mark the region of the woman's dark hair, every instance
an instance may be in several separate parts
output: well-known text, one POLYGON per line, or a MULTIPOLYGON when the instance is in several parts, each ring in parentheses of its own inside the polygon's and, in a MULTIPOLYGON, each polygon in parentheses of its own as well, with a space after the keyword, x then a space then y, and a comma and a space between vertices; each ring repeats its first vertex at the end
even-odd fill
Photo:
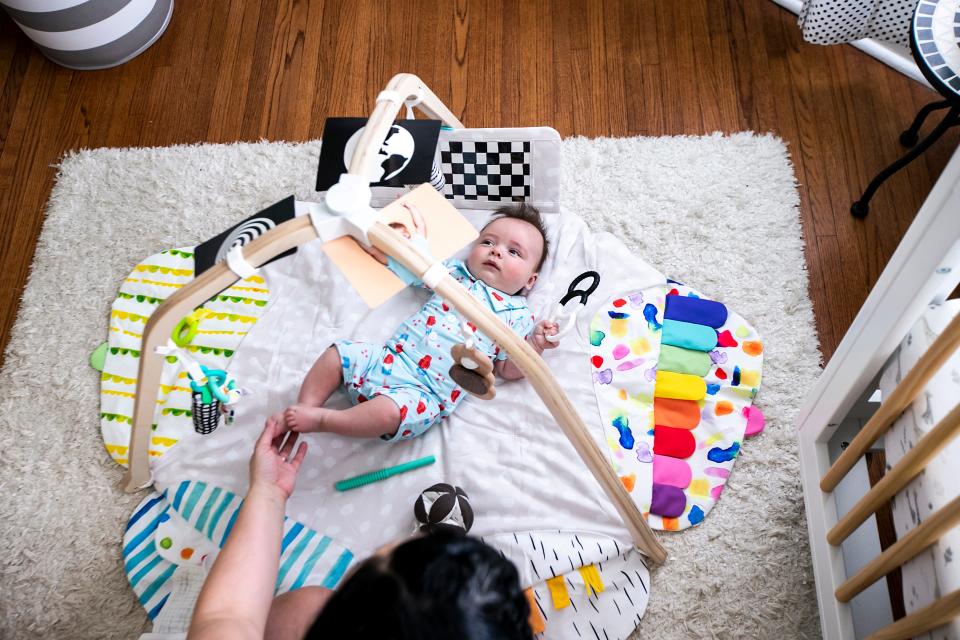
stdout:
POLYGON ((307 639, 398 640, 447 640, 451 639, 486 640, 529 640, 533 637, 529 621, 529 604, 521 588, 516 568, 498 552, 478 539, 445 533, 436 533, 406 541, 386 556, 374 556, 361 563, 329 600, 307 634, 307 639))
POLYGON ((540 272, 548 254, 549 244, 545 227, 540 213, 538 209, 532 205, 522 203, 501 207, 494 211, 491 221, 501 218, 508 218, 520 220, 528 223, 535 227, 542 237, 543 243, 543 250, 535 270, 538 274, 540 272))

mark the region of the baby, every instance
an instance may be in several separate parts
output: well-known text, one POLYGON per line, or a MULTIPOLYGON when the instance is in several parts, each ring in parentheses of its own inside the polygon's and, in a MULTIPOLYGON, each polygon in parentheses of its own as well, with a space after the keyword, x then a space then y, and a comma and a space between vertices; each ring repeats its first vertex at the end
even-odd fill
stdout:
MULTIPOLYGON (((302 383, 297 402, 276 418, 289 429, 298 432, 323 431, 358 437, 379 437, 390 442, 416 437, 454 411, 466 394, 447 374, 454 362, 449 352, 453 345, 463 342, 458 315, 435 293, 419 311, 405 320, 385 345, 346 341, 335 342, 314 363, 302 383), (354 406, 342 411, 323 407, 328 398, 342 383, 354 406)), ((517 334, 524 337, 539 354, 558 345, 545 337, 558 334, 556 322, 535 322, 524 298, 534 284, 547 255, 548 243, 540 213, 528 204, 499 208, 472 246, 466 262, 454 259, 443 263, 455 279, 517 334)), ((490 339, 477 331, 474 345, 494 361, 496 373, 506 380, 520 379, 523 374, 490 339)), ((374 248, 369 253, 403 277, 405 271, 374 248)), ((416 225, 422 219, 412 206, 410 212, 416 225)))

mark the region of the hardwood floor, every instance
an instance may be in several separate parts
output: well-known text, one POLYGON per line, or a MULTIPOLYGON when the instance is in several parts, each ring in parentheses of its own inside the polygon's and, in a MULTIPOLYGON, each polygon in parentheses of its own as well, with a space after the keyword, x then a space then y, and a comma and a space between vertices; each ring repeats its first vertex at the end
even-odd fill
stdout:
POLYGON ((327 115, 367 115, 380 88, 397 71, 418 73, 468 126, 551 125, 564 136, 653 136, 751 130, 776 133, 789 144, 798 179, 812 297, 825 360, 829 358, 959 140, 956 130, 879 191, 867 221, 851 219, 847 208, 872 175, 903 152, 896 139, 918 109, 936 95, 849 46, 820 47, 803 43, 794 16, 767 0, 601 1, 442 1, 345 2, 294 0, 178 2, 168 31, 147 52, 121 67, 97 72, 72 72, 48 62, 4 14, 0 21, 0 347, 5 347, 27 276, 59 158, 68 150, 84 147, 160 146, 182 143, 252 140, 302 140, 319 137, 327 115))

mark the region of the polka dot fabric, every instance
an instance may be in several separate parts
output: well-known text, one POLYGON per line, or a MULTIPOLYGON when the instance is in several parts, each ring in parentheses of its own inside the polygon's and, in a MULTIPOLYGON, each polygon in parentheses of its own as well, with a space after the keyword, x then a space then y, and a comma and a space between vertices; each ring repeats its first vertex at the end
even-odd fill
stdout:
POLYGON ((865 38, 871 38, 905 47, 909 47, 909 33, 912 16, 918 0, 805 0, 800 12, 798 21, 805 40, 811 43, 827 45, 844 43, 865 38))

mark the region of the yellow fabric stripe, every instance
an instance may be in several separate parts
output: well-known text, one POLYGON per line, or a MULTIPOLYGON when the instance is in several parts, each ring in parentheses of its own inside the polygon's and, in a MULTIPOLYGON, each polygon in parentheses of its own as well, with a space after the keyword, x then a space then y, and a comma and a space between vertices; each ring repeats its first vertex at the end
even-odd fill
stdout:
POLYGON ((159 386, 164 393, 169 393, 172 391, 178 391, 183 392, 192 393, 192 389, 185 387, 175 386, 160 384, 159 386))
POLYGON ((198 330, 197 333, 207 335, 236 335, 243 336, 247 335, 247 332, 224 330, 214 331, 216 330, 198 330))
POLYGON ((183 286, 183 284, 179 284, 146 279, 126 278, 124 282, 129 282, 146 284, 174 288, 179 288, 183 286))
POLYGON ((706 397, 706 383, 704 379, 696 376, 665 371, 658 371, 656 375, 655 397, 698 401, 706 397))
POLYGON ((596 565, 593 564, 579 567, 579 572, 584 580, 585 588, 588 596, 592 594, 595 595, 604 590, 604 586, 596 565))
POLYGON ((136 265, 135 270, 142 273, 148 272, 152 273, 159 272, 165 275, 169 274, 176 276, 189 276, 193 275, 193 270, 187 269, 180 269, 158 265, 141 265, 136 265))
POLYGON ((142 334, 140 334, 120 329, 121 328, 111 326, 109 330, 116 332, 120 332, 126 335, 133 337, 142 339, 142 334))
POLYGON ((268 289, 259 288, 251 287, 243 287, 234 285, 225 291, 230 291, 234 290, 241 291, 249 291, 261 293, 269 293, 268 289))
POLYGON ((257 275, 253 275, 243 280, 246 282, 249 282, 259 284, 265 284, 265 279, 262 277, 257 275))
POLYGON ((570 605, 570 596, 563 576, 557 576, 546 581, 553 603, 555 609, 562 609, 570 605))
POLYGON ((156 445, 160 445, 168 447, 173 446, 177 441, 177 439, 157 436, 151 437, 151 444, 156 445))
POLYGON ((106 448, 110 453, 123 454, 127 452, 128 448, 127 446, 106 444, 106 448))

